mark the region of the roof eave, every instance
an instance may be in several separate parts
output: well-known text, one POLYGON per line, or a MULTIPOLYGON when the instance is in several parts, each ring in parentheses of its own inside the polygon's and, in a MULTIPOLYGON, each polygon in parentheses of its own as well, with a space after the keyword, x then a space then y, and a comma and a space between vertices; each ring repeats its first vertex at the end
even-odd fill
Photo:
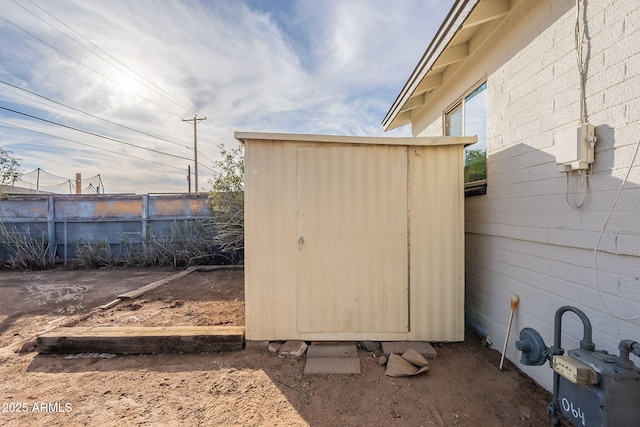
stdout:
POLYGON ((383 127, 385 131, 410 123, 410 120, 397 120, 402 108, 421 81, 429 71, 461 27, 480 0, 456 0, 448 14, 433 39, 388 112, 382 122, 383 127))

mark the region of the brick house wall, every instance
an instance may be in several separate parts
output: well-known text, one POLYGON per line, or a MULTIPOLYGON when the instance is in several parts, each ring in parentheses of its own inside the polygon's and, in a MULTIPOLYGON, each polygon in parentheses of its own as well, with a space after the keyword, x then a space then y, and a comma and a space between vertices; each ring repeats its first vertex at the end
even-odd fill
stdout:
MULTIPOLYGON (((596 126, 596 157, 582 208, 571 208, 565 200, 566 176, 556 170, 554 135, 576 126, 579 121, 579 87, 574 34, 576 19, 576 2, 572 0, 522 1, 512 1, 508 16, 446 81, 421 109, 411 114, 412 133, 417 136, 443 135, 443 112, 479 82, 487 81, 487 194, 465 198, 466 270, 466 322, 487 334, 496 349, 501 350, 504 343, 512 293, 520 294, 521 303, 514 319, 507 357, 516 363, 520 356, 513 345, 522 327, 533 327, 540 331, 548 346, 552 344, 554 313, 561 305, 573 305, 583 310, 592 319, 596 348, 616 352, 620 339, 640 340, 640 320, 625 320, 640 315, 640 157, 636 160, 598 246, 598 290, 595 281, 594 248, 640 142, 640 10, 629 0, 589 0, 586 11, 586 31, 589 41, 588 64, 585 82, 588 121, 596 126)), ((566 315, 563 322, 563 345, 566 349, 577 348, 583 327, 575 315, 566 315)), ((550 370, 520 366, 525 372, 550 390, 552 377, 550 370)), ((569 180, 569 202, 574 204, 582 198, 581 177, 573 171, 569 180)))

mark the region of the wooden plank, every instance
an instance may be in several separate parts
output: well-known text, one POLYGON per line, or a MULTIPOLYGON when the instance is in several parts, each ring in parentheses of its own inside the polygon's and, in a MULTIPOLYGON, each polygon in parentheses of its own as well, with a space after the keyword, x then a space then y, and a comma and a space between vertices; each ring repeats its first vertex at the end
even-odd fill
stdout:
POLYGON ((88 352, 122 354, 166 353, 192 353, 230 351, 242 350, 244 342, 244 327, 234 326, 172 326, 170 327, 64 327, 58 328, 41 335, 37 339, 37 352, 42 353, 83 353, 88 352))
POLYGON ((436 74, 429 76, 425 76, 418 86, 417 86, 412 95, 412 97, 422 94, 430 90, 437 88, 441 86, 443 82, 442 74, 436 74))
POLYGON ((442 53, 436 62, 433 67, 434 70, 444 67, 463 60, 467 58, 469 54, 468 43, 464 43, 454 46, 447 47, 442 53))
POLYGON ((129 299, 136 298, 145 293, 156 288, 168 283, 173 280, 180 278, 189 274, 194 271, 195 271, 195 267, 190 267, 185 270, 169 277, 152 283, 133 291, 118 295, 117 298, 122 299, 129 299))
POLYGON ((425 99, 424 95, 418 95, 414 97, 412 97, 402 106, 401 111, 402 112, 422 107, 425 103, 425 99))
POLYGON ((464 23, 462 28, 465 29, 500 18, 508 14, 510 10, 510 4, 508 0, 491 0, 487 1, 480 1, 471 14, 464 23))
POLYGON ((193 266, 176 274, 169 277, 152 283, 133 291, 118 295, 117 298, 122 299, 131 299, 136 298, 147 292, 157 288, 174 280, 185 276, 195 271, 227 270, 228 269, 241 269, 245 267, 241 265, 217 265, 215 266, 193 266))
POLYGON ((116 298, 116 299, 106 304, 99 306, 100 309, 105 310, 109 309, 119 304, 122 300, 121 298, 116 298))
POLYGON ((46 333, 40 335, 40 337, 63 334, 68 337, 104 336, 107 337, 118 337, 138 335, 145 336, 182 335, 188 336, 197 335, 238 335, 244 334, 244 326, 160 326, 156 327, 132 326, 115 327, 105 326, 94 326, 92 327, 59 327, 46 333))

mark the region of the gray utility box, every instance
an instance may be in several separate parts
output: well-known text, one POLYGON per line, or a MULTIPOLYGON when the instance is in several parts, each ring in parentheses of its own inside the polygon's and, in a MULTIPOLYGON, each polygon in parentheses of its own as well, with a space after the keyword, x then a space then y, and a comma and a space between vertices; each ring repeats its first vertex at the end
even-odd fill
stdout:
MULTIPOLYGON (((640 425, 640 369, 634 366, 627 368, 619 366, 616 362, 619 358, 614 355, 599 351, 589 351, 581 349, 569 350, 564 360, 569 361, 566 365, 578 365, 586 367, 585 372, 591 371, 596 374, 591 381, 588 375, 560 375, 558 398, 559 408, 564 416, 577 426, 594 427, 621 426, 635 426, 640 425)), ((554 370, 558 371, 554 363, 554 370)))
POLYGON ((619 356, 610 354, 603 350, 596 351, 592 338, 592 328, 590 320, 581 310, 571 306, 563 306, 556 311, 554 329, 554 345, 549 349, 539 333, 531 328, 524 328, 520 333, 520 338, 516 343, 516 348, 522 352, 520 363, 529 366, 539 366, 544 364, 546 360, 550 360, 554 372, 553 399, 548 408, 552 426, 557 427, 562 426, 562 414, 575 426, 594 427, 623 427, 640 426, 640 371, 629 358, 631 354, 640 357, 640 343, 629 339, 621 340, 618 347, 620 352, 619 356), (574 312, 583 323, 583 337, 580 341, 580 348, 566 351, 561 347, 562 327, 562 316, 567 312, 574 312))

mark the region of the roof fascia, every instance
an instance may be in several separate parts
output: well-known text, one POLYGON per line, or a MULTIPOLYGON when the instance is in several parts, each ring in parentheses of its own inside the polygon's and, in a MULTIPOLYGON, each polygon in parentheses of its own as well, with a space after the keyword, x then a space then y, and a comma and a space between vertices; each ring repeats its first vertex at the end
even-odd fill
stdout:
POLYGON ((254 140, 265 141, 279 141, 305 143, 319 144, 353 144, 376 145, 413 146, 467 145, 477 142, 477 137, 473 136, 467 137, 454 137, 450 136, 434 137, 374 137, 350 136, 303 134, 271 133, 249 132, 240 132, 238 131, 234 133, 234 138, 244 145, 246 141, 254 140))
POLYGON ((399 114, 402 107, 407 101, 420 82, 428 72, 456 34, 475 7, 480 0, 456 0, 432 41, 407 81, 382 122, 384 130, 389 130, 394 120, 399 114))

